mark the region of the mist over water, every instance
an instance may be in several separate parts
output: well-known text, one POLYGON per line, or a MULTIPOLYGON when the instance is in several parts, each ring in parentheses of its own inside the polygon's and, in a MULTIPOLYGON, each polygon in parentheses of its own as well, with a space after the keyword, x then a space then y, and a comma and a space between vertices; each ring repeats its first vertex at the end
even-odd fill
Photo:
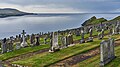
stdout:
POLYGON ((120 15, 120 14, 77 14, 79 15, 74 14, 76 15, 66 15, 54 16, 50 15, 52 16, 34 16, 34 15, 14 17, 0 18, 0 38, 3 38, 7 37, 14 36, 21 33, 23 29, 24 30, 28 33, 26 34, 29 34, 43 32, 53 31, 62 30, 75 28, 80 27, 83 22, 93 16, 97 16, 95 17, 99 18, 103 17, 109 20, 114 18, 120 15))

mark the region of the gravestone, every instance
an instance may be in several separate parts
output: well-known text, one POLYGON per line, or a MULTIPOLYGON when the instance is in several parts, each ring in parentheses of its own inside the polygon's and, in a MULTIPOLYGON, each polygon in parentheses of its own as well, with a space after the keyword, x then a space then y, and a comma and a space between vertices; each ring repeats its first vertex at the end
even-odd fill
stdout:
POLYGON ((102 41, 100 44, 100 66, 103 66, 108 63, 115 58, 114 49, 114 39, 108 39, 110 40, 102 41))
POLYGON ((6 41, 7 41, 5 37, 2 41, 2 45, 1 46, 2 50, 1 54, 2 52, 2 54, 7 52, 7 45, 6 41))
POLYGON ((47 36, 45 36, 44 39, 44 44, 47 44, 47 36))
POLYGON ((85 43, 84 34, 84 30, 82 28, 81 33, 81 38, 80 43, 85 43))
POLYGON ((17 50, 21 48, 20 42, 16 42, 15 50, 16 48, 17 50))
POLYGON ((35 42, 35 35, 33 33, 30 37, 30 46, 34 46, 35 42))
POLYGON ((50 48, 49 52, 54 52, 59 50, 58 39, 58 33, 53 32, 52 34, 52 38, 51 42, 52 40, 51 48, 50 48))
POLYGON ((70 31, 66 39, 67 46, 73 44, 73 36, 70 31))
POLYGON ((5 67, 2 62, 2 60, 0 60, 0 67, 5 67))
POLYGON ((35 44, 35 46, 39 46, 40 45, 39 40, 40 42, 39 37, 39 35, 36 35, 35 44))
POLYGON ((118 21, 117 24, 115 27, 115 34, 119 34, 119 29, 120 25, 118 21))
POLYGON ((112 33, 112 28, 109 28, 109 34, 111 37, 112 33))
POLYGON ((88 40, 86 41, 89 42, 93 42, 92 32, 93 34, 92 26, 89 31, 90 35, 88 40))
POLYGON ((8 43, 8 52, 13 51, 14 47, 13 49, 13 38, 11 36, 8 43))
POLYGON ((76 31, 76 36, 80 36, 80 33, 78 29, 76 31))
POLYGON ((104 29, 101 29, 103 30, 99 33, 98 34, 98 39, 103 39, 104 35, 104 29))
POLYGON ((67 42, 66 44, 67 40, 66 42, 66 36, 62 36, 61 39, 62 46, 60 47, 65 48, 67 47, 67 42))
POLYGON ((22 36, 22 40, 21 47, 27 47, 28 45, 26 41, 25 40, 25 35, 26 33, 23 29, 22 36))

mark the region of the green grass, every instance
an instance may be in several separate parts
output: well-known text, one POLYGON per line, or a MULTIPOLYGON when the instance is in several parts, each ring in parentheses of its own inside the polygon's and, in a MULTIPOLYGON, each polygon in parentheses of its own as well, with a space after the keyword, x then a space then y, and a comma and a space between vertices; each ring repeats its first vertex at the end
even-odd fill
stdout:
MULTIPOLYGON (((97 56, 90 58, 86 60, 75 65, 73 66, 76 67, 101 67, 99 65, 100 59, 100 55, 97 55, 97 56)), ((116 58, 113 60, 111 60, 113 61, 104 66, 107 67, 120 67, 120 46, 116 46, 118 47, 115 47, 115 52, 116 58)), ((113 38, 117 38, 118 40, 119 36, 120 35, 114 35, 113 38)))
MULTIPOLYGON (((79 63, 74 66, 76 67, 99 67, 100 57, 100 55, 98 55, 96 56, 91 58, 79 63)), ((116 58, 106 65, 104 66, 107 67, 120 67, 120 46, 116 47, 115 48, 115 52, 116 58)))
POLYGON ((43 45, 39 46, 31 47, 22 48, 18 50, 14 50, 14 51, 3 54, 0 54, 0 60, 6 60, 13 57, 18 56, 22 54, 26 54, 27 53, 36 51, 41 50, 47 48, 49 48, 49 45, 43 45))
POLYGON ((66 58, 79 54, 90 50, 94 48, 99 47, 99 42, 100 44, 101 40, 95 39, 95 41, 93 42, 88 43, 80 44, 75 45, 75 46, 60 50, 60 51, 54 53, 50 53, 48 52, 43 55, 44 54, 39 54, 35 56, 21 60, 13 62, 15 64, 25 65, 34 67, 38 67, 47 66, 51 64, 55 63, 66 58), (47 61, 48 60, 50 61, 47 61))
MULTIPOLYGON (((61 50, 57 52, 53 53, 51 53, 47 52, 43 54, 39 54, 35 56, 20 60, 13 62, 13 64, 26 65, 26 66, 39 67, 48 66, 55 63, 65 59, 72 56, 82 53, 86 52, 90 50, 100 46, 100 44, 98 44, 102 41, 100 40, 97 39, 97 38, 93 40, 95 41, 93 42, 92 42, 81 44, 77 44, 74 46, 64 49, 61 50), (50 61, 47 61, 48 60, 50 61)), ((111 37, 116 38, 120 35, 115 35, 111 37)), ((108 39, 108 37, 107 35, 104 39, 104 40, 108 39)), ((98 61, 94 62, 97 63, 97 62, 98 61)), ((99 61, 98 62, 99 64, 99 61)))

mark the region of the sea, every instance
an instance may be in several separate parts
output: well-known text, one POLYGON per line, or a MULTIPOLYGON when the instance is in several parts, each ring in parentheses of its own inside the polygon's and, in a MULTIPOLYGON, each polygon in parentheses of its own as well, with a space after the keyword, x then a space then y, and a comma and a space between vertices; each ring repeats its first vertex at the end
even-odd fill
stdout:
POLYGON ((39 14, 37 15, 33 15, 17 16, 2 18, 0 18, 0 39, 7 38, 11 36, 15 36, 22 33, 22 30, 25 30, 26 32, 26 34, 30 34, 34 33, 45 32, 43 33, 49 32, 61 30, 63 30, 75 28, 81 27, 81 24, 85 22, 83 21, 85 21, 93 16, 97 16, 95 17, 100 18, 102 17, 108 20, 110 20, 118 16, 120 16, 120 14, 115 14, 111 13, 107 14, 103 13, 105 14, 99 14, 89 13, 91 14, 87 13, 81 13, 77 14, 53 14, 47 15, 41 14, 43 15, 39 14))

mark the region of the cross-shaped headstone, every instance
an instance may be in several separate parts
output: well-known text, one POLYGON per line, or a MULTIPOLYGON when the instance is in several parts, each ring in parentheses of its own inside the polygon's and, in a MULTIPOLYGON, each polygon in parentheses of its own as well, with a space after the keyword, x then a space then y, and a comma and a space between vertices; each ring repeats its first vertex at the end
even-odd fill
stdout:
POLYGON ((27 46, 27 42, 25 40, 25 36, 26 32, 23 30, 21 34, 22 34, 22 40, 21 47, 26 47, 27 46))

